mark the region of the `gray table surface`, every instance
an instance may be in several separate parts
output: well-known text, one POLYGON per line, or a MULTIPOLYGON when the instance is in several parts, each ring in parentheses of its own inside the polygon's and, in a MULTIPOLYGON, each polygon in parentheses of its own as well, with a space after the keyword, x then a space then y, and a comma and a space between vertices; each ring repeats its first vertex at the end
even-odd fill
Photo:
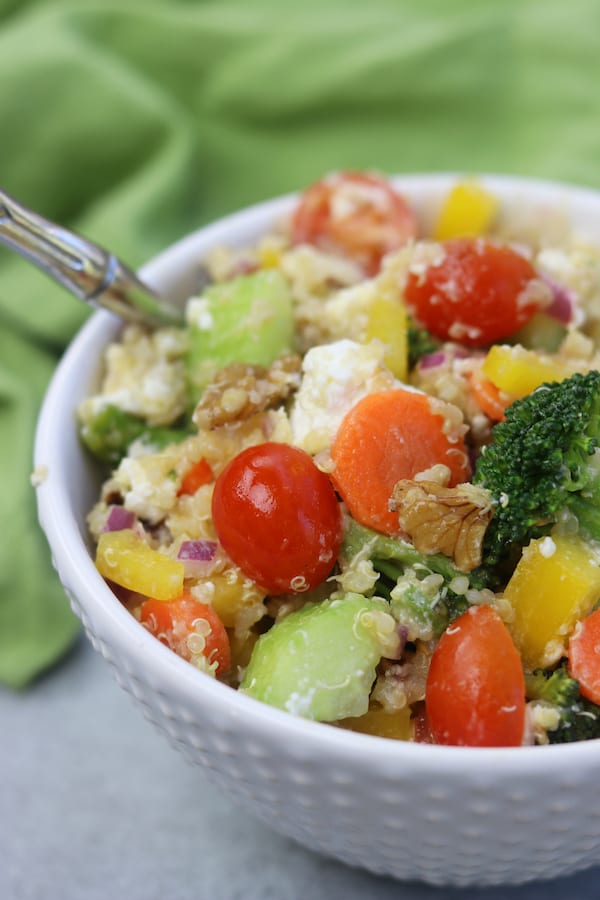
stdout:
POLYGON ((207 782, 203 771, 189 765, 143 717, 131 699, 117 686, 104 662, 82 638, 66 661, 23 694, 0 689, 0 900, 121 900, 239 900, 328 900, 366 898, 370 900, 444 898, 470 900, 568 900, 600 897, 599 867, 569 878, 512 888, 452 890, 376 877, 316 856, 270 830, 234 805, 207 782))

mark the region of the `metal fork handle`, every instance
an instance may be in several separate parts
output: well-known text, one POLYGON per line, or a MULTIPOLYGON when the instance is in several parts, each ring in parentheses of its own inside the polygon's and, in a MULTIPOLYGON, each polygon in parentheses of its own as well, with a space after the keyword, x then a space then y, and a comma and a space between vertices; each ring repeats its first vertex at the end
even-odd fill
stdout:
POLYGON ((92 306, 106 308, 125 319, 154 327, 165 325, 177 325, 182 323, 182 312, 166 302, 113 254, 79 235, 46 219, 22 205, 0 189, 0 242, 37 266, 72 293, 92 306))

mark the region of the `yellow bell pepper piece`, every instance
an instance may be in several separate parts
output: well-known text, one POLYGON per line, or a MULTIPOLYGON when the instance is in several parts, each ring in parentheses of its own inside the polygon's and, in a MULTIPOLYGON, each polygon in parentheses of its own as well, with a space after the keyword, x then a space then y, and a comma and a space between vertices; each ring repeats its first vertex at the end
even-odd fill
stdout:
POLYGON ((529 394, 544 382, 559 382, 570 376, 572 372, 567 365, 550 357, 526 349, 521 346, 493 345, 487 354, 482 367, 483 372, 494 385, 515 399, 519 399, 529 394))
POLYGON ((515 616, 508 626, 526 667, 531 669, 542 668, 555 664, 565 652, 565 642, 578 620, 589 613, 600 596, 600 565, 588 546, 577 536, 555 535, 531 541, 524 549, 522 556, 504 592, 504 596, 512 607, 515 616))
POLYGON ((98 542, 96 557, 96 566, 102 576, 121 586, 150 598, 166 601, 176 599, 183 593, 184 567, 182 563, 172 559, 150 547, 131 528, 119 531, 102 533, 98 542))
POLYGON ((265 594, 259 591, 254 583, 247 579, 237 569, 230 569, 213 575, 209 579, 214 586, 214 592, 211 597, 211 605, 227 628, 236 626, 243 613, 252 609, 257 610, 256 620, 260 619, 265 594))
POLYGON ((357 717, 340 720, 337 724, 344 728, 366 734, 383 737, 390 739, 409 741, 412 736, 411 709, 407 706, 397 711, 389 712, 381 708, 370 708, 365 715, 357 717))
POLYGON ((443 240, 463 236, 481 236, 486 234, 490 229, 497 214, 499 204, 497 199, 484 188, 475 181, 465 181, 456 185, 448 195, 440 212, 434 231, 434 239, 443 240))
POLYGON ((258 254, 260 267, 264 269, 277 268, 281 261, 281 253, 278 249, 271 247, 265 247, 260 249, 258 254))
POLYGON ((406 380, 408 372, 408 325, 406 309, 399 297, 383 290, 373 301, 369 307, 365 337, 366 341, 378 338, 386 347, 386 352, 384 356, 384 363, 396 378, 402 381, 406 380))

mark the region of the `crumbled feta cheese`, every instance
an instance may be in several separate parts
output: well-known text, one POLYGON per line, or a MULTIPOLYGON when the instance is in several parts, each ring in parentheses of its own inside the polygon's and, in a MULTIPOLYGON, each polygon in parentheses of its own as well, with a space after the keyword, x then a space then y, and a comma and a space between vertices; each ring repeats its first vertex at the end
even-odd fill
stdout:
POLYGON ((352 406, 369 393, 390 389, 399 384, 383 363, 384 347, 376 341, 364 346, 349 340, 341 340, 333 343, 312 348, 306 355, 303 362, 303 378, 290 413, 290 422, 294 444, 312 454, 319 453, 330 446, 343 418, 352 406))
POLYGON ((210 303, 207 297, 192 297, 187 301, 186 310, 186 321, 188 325, 192 326, 201 331, 210 331, 214 325, 214 321, 213 316, 210 310, 210 303))
POLYGON ((545 558, 551 558, 555 553, 557 548, 555 542, 549 535, 541 540, 539 547, 539 551, 541 555, 545 558))
POLYGON ((186 347, 184 332, 176 329, 159 329, 150 335, 138 326, 129 326, 125 331, 121 342, 112 344, 108 347, 105 358, 106 370, 100 393, 84 400, 79 409, 80 419, 85 422, 96 416, 107 406, 113 405, 127 412, 145 419, 150 425, 165 425, 175 421, 186 409, 187 393, 183 357, 186 347))
POLYGON ((166 517, 174 505, 177 497, 178 480, 168 476, 174 467, 174 457, 168 453, 151 454, 134 458, 124 457, 114 475, 114 482, 124 498, 124 506, 151 524, 157 524, 166 517))

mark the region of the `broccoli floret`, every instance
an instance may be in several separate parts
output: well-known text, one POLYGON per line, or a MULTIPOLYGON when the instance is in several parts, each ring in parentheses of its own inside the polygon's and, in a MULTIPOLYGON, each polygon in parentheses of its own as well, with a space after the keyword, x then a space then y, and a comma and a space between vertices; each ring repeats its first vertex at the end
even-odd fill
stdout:
POLYGON ((540 701, 550 704, 556 708, 559 715, 558 726, 554 729, 548 729, 547 734, 550 743, 561 743, 600 738, 600 707, 581 696, 578 682, 569 676, 566 667, 562 666, 552 672, 538 670, 526 677, 526 694, 528 699, 540 701))
POLYGON ((407 331, 408 355, 409 368, 412 369, 423 356, 434 352, 439 348, 439 343, 426 329, 415 324, 413 320, 409 318, 407 331))
POLYGON ((494 514, 484 538, 484 562, 492 566, 533 539, 546 534, 563 514, 572 514, 577 518, 581 536, 600 541, 600 455, 597 451, 600 441, 600 372, 593 371, 584 375, 576 374, 559 383, 544 384, 522 400, 516 401, 507 409, 505 421, 494 426, 491 442, 477 460, 473 482, 488 488, 494 500, 494 514))
POLYGON ((126 454, 130 445, 138 439, 154 449, 159 450, 170 444, 180 442, 192 432, 184 428, 151 426, 142 419, 122 410, 113 404, 104 407, 97 413, 82 423, 80 429, 81 440, 97 459, 116 466, 126 454))
POLYGON ((367 561, 373 574, 373 591, 389 600, 395 619, 409 628, 409 639, 439 636, 447 625, 467 609, 469 605, 462 588, 480 590, 491 586, 490 573, 483 567, 467 574, 458 569, 446 555, 438 554, 427 555, 417 551, 411 543, 378 533, 348 518, 346 525, 341 555, 342 569, 367 561), (453 579, 466 579, 466 585, 461 586, 461 594, 451 589, 453 579))
POLYGON ((525 676, 527 699, 543 701, 562 708, 569 708, 580 699, 579 683, 569 676, 565 668, 561 666, 553 671, 548 671, 539 669, 525 676))

